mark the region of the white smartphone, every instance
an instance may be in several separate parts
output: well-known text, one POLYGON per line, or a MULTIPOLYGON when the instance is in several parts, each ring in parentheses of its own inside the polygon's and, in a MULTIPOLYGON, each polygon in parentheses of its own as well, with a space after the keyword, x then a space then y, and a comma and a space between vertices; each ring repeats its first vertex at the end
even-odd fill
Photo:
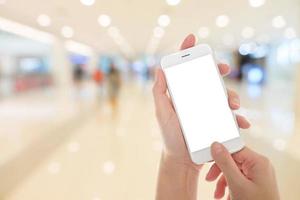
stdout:
POLYGON ((210 149, 211 144, 215 141, 222 143, 232 153, 236 152, 244 148, 244 143, 240 135, 235 116, 229 106, 228 101, 227 92, 215 61, 212 50, 207 44, 202 44, 197 46, 163 57, 161 61, 161 65, 166 78, 169 93, 173 102, 174 107, 178 116, 182 132, 184 136, 187 147, 193 162, 197 164, 201 164, 212 160, 210 149))

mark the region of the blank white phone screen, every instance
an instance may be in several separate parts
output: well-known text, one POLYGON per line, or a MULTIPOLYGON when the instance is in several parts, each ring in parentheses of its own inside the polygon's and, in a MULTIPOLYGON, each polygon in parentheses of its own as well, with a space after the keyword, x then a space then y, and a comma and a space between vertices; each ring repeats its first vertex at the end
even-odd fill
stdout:
POLYGON ((181 127, 185 137, 188 146, 191 152, 194 152, 209 147, 214 141, 223 142, 239 137, 239 131, 237 127, 232 113, 229 107, 227 97, 216 66, 215 65, 214 60, 211 54, 194 59, 187 62, 165 68, 165 73, 167 80, 170 93, 180 121, 181 127))

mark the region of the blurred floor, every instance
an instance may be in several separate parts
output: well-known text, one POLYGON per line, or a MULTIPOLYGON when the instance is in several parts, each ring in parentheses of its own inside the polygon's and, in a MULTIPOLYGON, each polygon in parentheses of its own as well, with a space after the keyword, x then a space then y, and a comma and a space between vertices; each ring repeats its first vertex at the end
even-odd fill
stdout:
MULTIPOLYGON (((120 96, 119 107, 114 116, 107 102, 89 102, 88 106, 78 111, 78 106, 77 102, 60 101, 56 104, 50 98, 42 99, 45 94, 31 94, 16 101, 9 101, 11 106, 26 105, 27 101, 38 101, 31 105, 38 106, 42 101, 47 104, 45 113, 53 112, 47 120, 44 116, 45 123, 33 120, 27 128, 26 134, 11 136, 17 138, 22 137, 22 145, 15 141, 21 139, 9 139, 17 144, 5 143, 19 148, 19 152, 7 147, 3 154, 4 158, 0 171, 1 186, 1 199, 12 200, 54 199, 58 200, 63 199, 81 200, 85 199, 96 200, 112 200, 117 199, 140 200, 147 200, 154 199, 158 166, 162 144, 160 139, 158 127, 155 120, 150 85, 143 87, 133 84, 126 84, 123 88, 120 96), (54 121, 58 122, 53 126, 54 121), (51 101, 55 106, 51 106, 51 101)), ((294 124, 284 124, 279 127, 278 123, 293 117, 292 88, 289 92, 278 84, 273 89, 267 86, 261 90, 257 88, 250 89, 246 86, 228 83, 232 87, 237 89, 241 95, 242 103, 244 107, 240 112, 249 116, 253 125, 250 131, 242 131, 248 145, 270 157, 275 166, 283 199, 294 200, 299 199, 300 193, 295 183, 300 177, 298 170, 300 166, 300 159, 289 151, 289 144, 294 128, 294 124), (280 109, 270 110, 271 106, 276 108, 277 103, 281 105, 280 109), (286 96, 280 95, 281 89, 285 91, 286 96)), ((199 191, 199 199, 212 199, 214 183, 206 183, 200 180, 199 191)), ((23 126, 14 127, 10 124, 13 129, 24 131, 23 126)), ((205 167, 199 179, 203 179, 207 167, 205 167)), ((4 105, 10 106, 2 102, 0 106, 4 105)))

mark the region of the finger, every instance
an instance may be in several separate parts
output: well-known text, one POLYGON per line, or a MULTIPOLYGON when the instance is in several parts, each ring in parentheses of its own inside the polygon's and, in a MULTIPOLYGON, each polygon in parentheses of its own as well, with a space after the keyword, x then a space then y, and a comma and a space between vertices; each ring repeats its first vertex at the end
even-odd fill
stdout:
POLYGON ((232 157, 228 151, 222 144, 215 142, 214 142, 211 147, 211 153, 213 158, 225 176, 229 186, 236 186, 244 183, 246 179, 245 178, 236 164, 232 157))
POLYGON ((251 125, 248 120, 244 117, 240 115, 236 115, 236 119, 238 124, 240 128, 244 129, 248 129, 251 125))
POLYGON ((247 159, 255 159, 260 155, 258 154, 247 147, 245 147, 240 151, 232 154, 232 156, 236 162, 241 164, 246 162, 247 159))
POLYGON ((167 90, 167 86, 165 78, 162 70, 157 68, 155 82, 153 88, 153 93, 156 110, 163 119, 166 119, 170 114, 170 112, 173 112, 173 108, 170 100, 166 92, 167 90))
POLYGON ((265 157, 257 153, 246 147, 240 151, 232 155, 238 164, 239 162, 240 167, 239 167, 244 175, 245 176, 250 179, 255 180, 259 180, 261 177, 266 176, 266 172, 265 169, 268 168, 269 164, 269 160, 265 157))
POLYGON ((230 69, 229 65, 221 63, 219 64, 218 65, 219 71, 222 76, 225 76, 229 74, 231 70, 230 69))
POLYGON ((221 173, 221 171, 219 167, 218 167, 216 163, 214 163, 210 168, 207 174, 205 179, 208 181, 211 181, 209 182, 216 180, 221 173))
POLYGON ((193 34, 189 34, 184 40, 182 44, 181 43, 181 47, 180 49, 182 50, 193 47, 195 45, 196 41, 196 39, 194 35, 193 34))
POLYGON ((236 110, 240 108, 240 100, 238 95, 235 91, 228 89, 227 88, 228 99, 229 105, 232 110, 236 110))
POLYGON ((224 175, 222 175, 219 179, 216 185, 216 187, 214 195, 215 198, 218 199, 222 198, 225 194, 225 188, 226 190, 227 183, 224 175))

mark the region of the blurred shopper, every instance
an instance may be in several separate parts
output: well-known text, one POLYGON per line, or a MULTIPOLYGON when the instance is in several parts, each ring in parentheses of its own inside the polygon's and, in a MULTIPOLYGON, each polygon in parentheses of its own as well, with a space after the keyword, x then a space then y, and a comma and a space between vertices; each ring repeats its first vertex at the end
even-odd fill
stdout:
MULTIPOLYGON (((158 179, 156 200, 183 200, 197 200, 197 187, 199 174, 203 165, 197 165, 193 163, 189 156, 182 134, 177 116, 167 92, 167 86, 163 72, 160 68, 157 72, 156 79, 153 89, 153 93, 155 102, 157 118, 161 129, 165 145, 162 155, 158 179)), ((215 162, 212 166, 207 175, 206 180, 211 181, 215 180, 219 177, 214 195, 216 199, 224 196, 226 187, 229 187, 230 193, 228 199, 237 200, 280 200, 273 168, 267 158, 256 153, 245 147, 243 150, 231 155, 222 144, 214 143, 211 148, 211 152, 215 162)), ((235 110, 239 108, 239 96, 231 90, 228 94, 228 99, 231 109, 235 110)), ((182 49, 191 48, 195 43, 195 36, 189 35, 182 44, 182 49)), ((237 115, 237 121, 240 128, 249 128, 250 124, 244 117, 237 115)), ((218 66, 221 74, 225 75, 229 73, 229 66, 222 64, 218 66)))
POLYGON ((103 71, 97 68, 94 72, 93 75, 93 79, 95 82, 98 88, 98 93, 101 98, 103 95, 103 87, 104 77, 104 73, 102 72, 103 71))
POLYGON ((73 76, 75 84, 78 86, 79 85, 82 83, 84 77, 84 73, 82 65, 78 64, 74 66, 73 76))
POLYGON ((117 69, 114 64, 112 64, 109 72, 107 75, 107 90, 109 101, 113 111, 115 112, 117 108, 118 104, 118 96, 121 84, 121 78, 120 73, 117 69))

